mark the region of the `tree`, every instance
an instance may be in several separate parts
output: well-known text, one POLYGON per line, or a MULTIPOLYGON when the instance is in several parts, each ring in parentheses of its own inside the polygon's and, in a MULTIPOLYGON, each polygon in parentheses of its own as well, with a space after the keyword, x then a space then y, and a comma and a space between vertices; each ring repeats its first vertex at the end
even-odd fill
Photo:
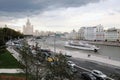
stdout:
POLYGON ((4 28, 0 28, 0 51, 3 52, 5 48, 5 43, 11 39, 17 39, 19 36, 19 38, 23 38, 23 34, 21 34, 21 33, 9 28, 5 27, 4 28))
POLYGON ((118 73, 114 74, 112 74, 109 76, 115 80, 120 80, 120 74, 118 73))
POLYGON ((26 40, 23 40, 23 44, 22 42, 23 46, 22 49, 20 51, 21 63, 23 63, 25 67, 23 70, 24 71, 26 76, 26 80, 41 80, 41 76, 40 75, 43 70, 44 70, 45 72, 44 67, 43 65, 39 65, 38 58, 34 57, 32 53, 31 52, 29 45, 28 45, 26 40))
POLYGON ((75 74, 72 70, 72 67, 68 65, 67 60, 68 62, 68 60, 65 55, 61 54, 62 53, 58 54, 53 54, 52 52, 50 56, 45 56, 44 54, 47 54, 49 53, 45 53, 41 51, 41 50, 37 48, 37 44, 35 49, 36 51, 36 56, 33 56, 33 55, 29 49, 30 49, 28 44, 24 43, 24 46, 21 52, 22 60, 25 66, 25 70, 24 70, 26 74, 26 79, 30 78, 28 79, 31 80, 67 80, 65 79, 70 80, 75 80, 75 74), (41 61, 41 59, 43 57, 43 54, 44 56, 44 57, 41 61), (50 60, 47 59, 52 59, 50 60), (39 57, 41 56, 42 56, 42 57, 39 57))
POLYGON ((74 80, 74 72, 72 72, 71 68, 72 67, 67 64, 67 59, 64 55, 60 54, 56 54, 53 58, 53 62, 48 62, 46 63, 47 73, 45 79, 46 80, 62 80, 66 79, 70 80, 74 80))

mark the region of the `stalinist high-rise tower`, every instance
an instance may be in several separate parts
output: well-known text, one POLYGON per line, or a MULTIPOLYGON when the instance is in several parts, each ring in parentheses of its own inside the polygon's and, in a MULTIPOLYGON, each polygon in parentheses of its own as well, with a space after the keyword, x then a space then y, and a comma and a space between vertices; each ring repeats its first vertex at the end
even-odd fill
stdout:
POLYGON ((23 34, 26 35, 33 35, 33 24, 32 26, 29 19, 27 19, 26 25, 23 26, 23 34))

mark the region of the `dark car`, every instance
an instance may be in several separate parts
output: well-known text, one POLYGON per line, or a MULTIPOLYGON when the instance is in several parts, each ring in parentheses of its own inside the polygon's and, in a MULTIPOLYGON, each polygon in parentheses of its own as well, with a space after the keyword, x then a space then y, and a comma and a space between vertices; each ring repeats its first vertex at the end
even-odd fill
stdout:
POLYGON ((81 77, 85 80, 97 80, 95 76, 88 72, 83 72, 82 74, 81 72, 81 77))

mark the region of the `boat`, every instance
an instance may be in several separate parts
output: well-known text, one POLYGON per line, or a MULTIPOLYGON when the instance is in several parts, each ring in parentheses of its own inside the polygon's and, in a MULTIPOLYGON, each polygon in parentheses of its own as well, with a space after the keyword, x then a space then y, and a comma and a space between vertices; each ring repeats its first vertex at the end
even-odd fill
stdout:
POLYGON ((90 50, 96 52, 100 49, 94 45, 88 44, 87 42, 77 41, 69 41, 67 42, 66 43, 64 46, 65 47, 78 49, 85 50, 90 50))

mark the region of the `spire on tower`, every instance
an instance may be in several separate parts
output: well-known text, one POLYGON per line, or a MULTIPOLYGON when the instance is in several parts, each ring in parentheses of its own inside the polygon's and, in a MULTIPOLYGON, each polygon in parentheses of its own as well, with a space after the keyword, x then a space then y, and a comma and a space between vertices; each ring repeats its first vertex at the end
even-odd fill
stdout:
POLYGON ((27 19, 27 23, 25 24, 30 25, 31 24, 29 19, 27 19))

